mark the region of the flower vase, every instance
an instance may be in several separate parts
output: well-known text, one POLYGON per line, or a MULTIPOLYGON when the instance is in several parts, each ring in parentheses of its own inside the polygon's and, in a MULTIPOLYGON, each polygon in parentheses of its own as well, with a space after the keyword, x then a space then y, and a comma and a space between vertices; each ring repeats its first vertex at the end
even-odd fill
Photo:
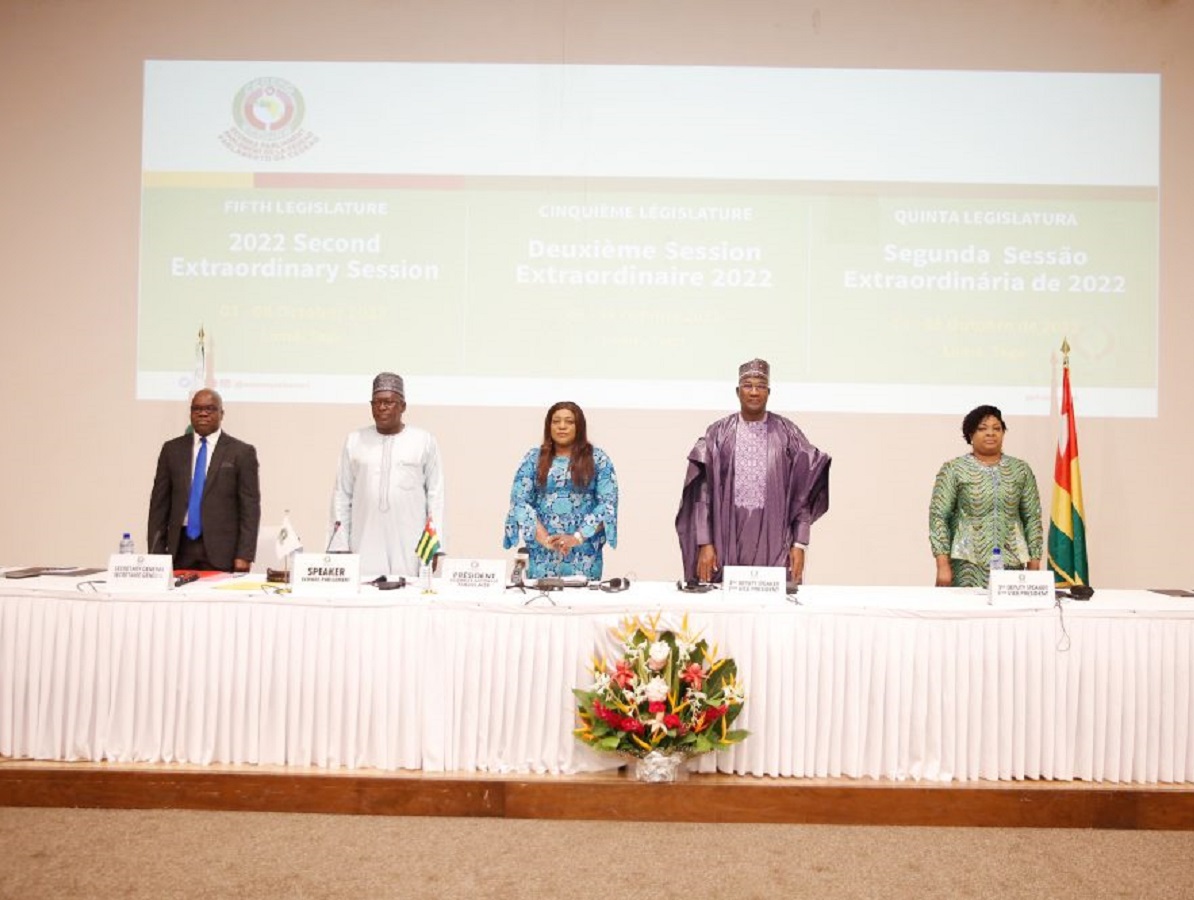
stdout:
POLYGON ((634 758, 631 770, 635 780, 648 783, 673 783, 687 777, 687 756, 682 753, 669 754, 651 750, 646 756, 634 758))

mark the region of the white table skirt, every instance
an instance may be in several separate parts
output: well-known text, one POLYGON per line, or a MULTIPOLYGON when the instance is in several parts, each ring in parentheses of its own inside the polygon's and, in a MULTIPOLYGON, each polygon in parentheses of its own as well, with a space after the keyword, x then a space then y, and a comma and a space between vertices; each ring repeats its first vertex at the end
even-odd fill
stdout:
POLYGON ((140 762, 237 763, 446 771, 571 773, 616 766, 621 760, 593 752, 576 741, 573 687, 587 686, 592 655, 617 655, 610 629, 629 611, 662 612, 662 624, 677 626, 683 616, 737 662, 748 698, 739 724, 752 732, 743 745, 699 760, 699 770, 757 775, 949 780, 1041 778, 1143 783, 1194 781, 1194 602, 1140 591, 1102 591, 1089 603, 1067 603, 1062 610, 991 610, 975 592, 901 588, 803 588, 801 603, 732 604, 716 595, 686 595, 667 585, 639 585, 617 596, 572 590, 525 608, 512 593, 494 604, 456 595, 426 598, 410 590, 366 593, 353 601, 301 600, 196 587, 157 596, 116 596, 16 587, 8 583, 0 594, 0 755, 35 759, 140 762))

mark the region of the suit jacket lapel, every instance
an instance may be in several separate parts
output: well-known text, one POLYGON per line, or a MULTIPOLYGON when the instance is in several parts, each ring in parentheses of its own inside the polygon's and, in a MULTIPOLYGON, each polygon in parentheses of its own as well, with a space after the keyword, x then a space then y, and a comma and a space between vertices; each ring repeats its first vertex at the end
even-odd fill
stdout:
POLYGON ((194 437, 190 434, 186 434, 187 441, 180 441, 177 446, 177 470, 186 477, 186 489, 189 494, 194 472, 194 437))

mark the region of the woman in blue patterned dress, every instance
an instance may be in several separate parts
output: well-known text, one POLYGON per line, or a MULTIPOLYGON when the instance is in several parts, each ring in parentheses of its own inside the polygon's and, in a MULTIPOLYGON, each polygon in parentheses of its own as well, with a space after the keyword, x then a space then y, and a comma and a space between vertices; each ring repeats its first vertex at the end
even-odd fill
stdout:
POLYGON ((564 401, 551 406, 545 417, 542 445, 527 452, 514 476, 509 513, 506 518, 504 544, 507 549, 524 543, 528 548, 528 577, 535 578, 579 575, 595 581, 601 578, 603 545, 616 547, 618 492, 615 470, 606 452, 589 444, 584 413, 575 403, 564 401))
POLYGON ((944 463, 937 475, 929 510, 930 543, 936 562, 936 586, 983 587, 988 585, 990 557, 993 547, 1000 546, 1005 568, 1040 570, 1043 547, 1042 515, 1036 478, 1027 463, 1001 452, 1006 428, 1000 409, 986 404, 976 408, 965 416, 961 432, 973 451, 944 463))

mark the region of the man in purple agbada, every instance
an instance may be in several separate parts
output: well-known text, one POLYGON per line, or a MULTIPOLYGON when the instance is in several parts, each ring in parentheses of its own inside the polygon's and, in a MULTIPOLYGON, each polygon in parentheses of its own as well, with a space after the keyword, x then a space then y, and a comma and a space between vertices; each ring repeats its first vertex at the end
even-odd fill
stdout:
POLYGON ((720 582, 724 565, 787 567, 790 581, 801 582, 811 525, 828 510, 830 457, 812 445, 797 426, 787 418, 767 412, 770 367, 766 360, 756 359, 739 366, 739 412, 714 422, 691 450, 676 524, 686 578, 720 582))

